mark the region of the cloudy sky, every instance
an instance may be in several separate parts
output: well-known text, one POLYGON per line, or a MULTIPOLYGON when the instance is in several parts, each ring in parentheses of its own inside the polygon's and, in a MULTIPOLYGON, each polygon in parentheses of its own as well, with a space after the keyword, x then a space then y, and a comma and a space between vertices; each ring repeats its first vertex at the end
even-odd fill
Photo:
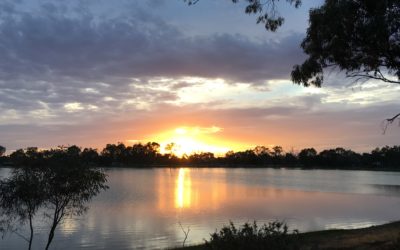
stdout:
POLYGON ((192 7, 179 0, 2 0, 0 5, 0 144, 10 150, 32 146, 46 148, 72 144, 101 148, 107 143, 123 142, 129 144, 139 141, 181 142, 184 147, 216 151, 245 149, 259 145, 281 145, 287 150, 296 150, 306 147, 321 149, 341 146, 362 152, 384 145, 399 144, 400 128, 393 124, 383 136, 381 126, 381 121, 400 111, 399 86, 380 82, 355 83, 336 71, 327 72, 327 79, 322 88, 306 88, 291 84, 290 73, 293 65, 301 63, 305 56, 299 46, 307 28, 309 8, 317 7, 322 1, 306 0, 299 10, 284 4, 279 5, 279 11, 286 19, 283 27, 276 33, 267 32, 262 25, 256 25, 256 17, 244 14, 244 4, 233 4, 228 0, 202 0, 192 7))

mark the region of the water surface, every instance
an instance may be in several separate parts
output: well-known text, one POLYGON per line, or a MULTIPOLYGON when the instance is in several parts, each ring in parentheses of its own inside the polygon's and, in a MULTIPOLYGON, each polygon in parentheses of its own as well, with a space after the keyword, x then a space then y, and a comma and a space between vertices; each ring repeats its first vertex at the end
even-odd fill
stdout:
MULTIPOLYGON (((290 227, 299 229, 301 232, 332 228, 354 228, 380 224, 400 219, 400 172, 388 172, 327 170, 259 169, 236 169, 214 168, 189 169, 185 168, 141 169, 126 169, 121 168, 107 170, 110 189, 96 197, 90 204, 90 211, 77 219, 70 219, 58 228, 52 249, 157 249, 181 245, 184 235, 180 223, 186 231, 190 227, 187 244, 200 243, 209 238, 209 234, 230 221, 239 224, 248 221, 256 220, 261 223, 277 219, 286 221, 290 227)), ((48 222, 37 219, 34 249, 42 249, 48 230, 48 222)), ((15 235, 10 235, 0 241, 0 249, 26 249, 26 243, 15 235)), ((7 176, 9 169, 0 169, 0 177, 7 176)))

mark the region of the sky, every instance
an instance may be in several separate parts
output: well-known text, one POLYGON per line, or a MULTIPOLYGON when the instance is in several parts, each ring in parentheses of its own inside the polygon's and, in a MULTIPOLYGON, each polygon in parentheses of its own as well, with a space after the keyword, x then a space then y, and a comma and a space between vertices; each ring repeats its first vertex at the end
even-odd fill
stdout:
POLYGON ((386 145, 399 144, 400 127, 393 123, 383 135, 381 122, 400 111, 399 85, 374 81, 357 83, 334 70, 325 72, 325 81, 322 88, 304 87, 293 84, 289 79, 293 65, 301 63, 306 57, 299 46, 308 26, 308 10, 320 6, 321 0, 305 0, 298 10, 283 2, 279 6, 279 13, 286 19, 284 24, 276 33, 269 32, 256 23, 256 16, 244 14, 244 3, 234 4, 228 0, 202 0, 190 7, 182 0, 3 0, 0 5, 0 143, 10 151, 31 146, 46 148, 73 144, 101 149, 107 143, 123 142, 128 145, 139 142, 156 141, 164 146, 171 142, 179 143, 182 151, 210 151, 221 153, 230 150, 240 150, 262 145, 270 147, 280 144, 287 151, 296 151, 310 146, 319 150, 342 146, 362 153, 386 145))

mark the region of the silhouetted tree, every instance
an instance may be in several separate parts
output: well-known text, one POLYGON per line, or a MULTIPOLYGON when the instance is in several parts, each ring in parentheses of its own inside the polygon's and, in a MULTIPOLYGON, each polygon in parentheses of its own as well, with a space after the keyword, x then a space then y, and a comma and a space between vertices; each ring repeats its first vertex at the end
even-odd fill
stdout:
MULTIPOLYGON (((347 77, 351 77, 356 81, 374 79, 391 83, 400 84, 400 1, 394 0, 354 0, 350 1, 336 0, 326 0, 322 6, 310 11, 310 23, 306 36, 301 45, 304 51, 309 57, 300 65, 293 66, 292 77, 293 82, 307 86, 312 85, 320 87, 323 82, 323 70, 330 67, 344 71, 347 77)), ((383 124, 384 133, 389 125, 400 117, 400 113, 385 120, 383 124)))
POLYGON ((188 161, 191 163, 198 164, 209 164, 215 162, 215 157, 213 153, 209 152, 204 152, 200 153, 197 153, 193 154, 188 157, 188 161))
POLYGON ((66 166, 60 162, 60 165, 56 165, 51 167, 45 168, 44 176, 46 181, 44 189, 45 197, 45 204, 47 209, 45 215, 52 220, 51 226, 45 250, 48 249, 54 237, 55 231, 58 225, 64 221, 66 217, 71 216, 80 215, 86 211, 87 209, 86 203, 96 196, 99 192, 108 188, 105 184, 106 180, 106 176, 102 171, 82 166, 66 166))
POLYGON ((348 150, 339 147, 339 148, 334 149, 324 150, 318 155, 319 162, 322 166, 326 166, 333 167, 331 166, 342 168, 350 167, 359 166, 362 161, 361 159, 361 155, 358 154, 350 150, 348 150))
POLYGON ((0 145, 0 166, 4 164, 6 162, 7 158, 5 155, 6 149, 5 147, 0 145))
MULTIPOLYGON (((345 72, 346 76, 352 78, 356 81, 374 79, 396 84, 400 84, 400 2, 396 0, 354 0, 350 1, 342 0, 325 0, 322 6, 310 10, 307 34, 301 45, 304 51, 309 57, 300 65, 295 65, 291 74, 292 82, 306 86, 312 85, 320 87, 323 82, 323 70, 332 67, 345 72)), ((274 31, 283 24, 283 18, 277 14, 276 4, 280 0, 242 0, 248 3, 245 13, 258 15, 257 23, 264 23, 267 30, 274 31)), ((384 134, 389 124, 393 123, 396 119, 400 119, 400 113, 384 120, 382 125, 384 134)), ((286 0, 297 8, 301 4, 301 0, 286 0)), ((199 0, 183 0, 191 4, 199 2, 199 0)), ((231 0, 235 3, 240 0, 231 0)))
MULTIPOLYGON (((101 191, 108 188, 106 184, 106 174, 100 169, 90 168, 90 164, 82 160, 89 155, 94 156, 92 150, 86 150, 84 154, 79 147, 74 145, 69 147, 61 147, 54 149, 40 151, 36 148, 31 147, 26 150, 18 150, 9 156, 11 161, 16 168, 9 179, 0 184, 1 211, 6 217, 12 218, 5 221, 8 225, 13 225, 12 222, 24 222, 29 219, 31 230, 31 235, 29 239, 29 247, 31 244, 33 235, 32 218, 39 207, 45 207, 45 216, 51 219, 51 227, 46 245, 46 249, 48 249, 54 237, 55 231, 58 225, 63 222, 67 216, 79 215, 87 210, 86 204, 101 191)), ((9 226, 6 228, 10 229, 13 227, 9 226)))
POLYGON ((83 164, 88 165, 95 166, 99 164, 100 163, 99 159, 99 155, 96 149, 88 148, 83 148, 85 149, 81 152, 80 156, 83 164))
POLYGON ((117 145, 115 144, 107 144, 106 147, 102 150, 101 154, 103 162, 107 164, 117 163, 121 163, 125 161, 127 157, 127 153, 126 146, 122 143, 118 143, 117 145))
POLYGON ((400 146, 396 146, 390 147, 386 146, 381 148, 377 148, 372 151, 370 155, 371 158, 370 163, 371 163, 375 166, 379 167, 383 166, 390 167, 400 167, 399 162, 400 164, 400 146))
POLYGON ((264 155, 271 155, 271 151, 269 150, 270 149, 264 146, 256 146, 253 150, 254 153, 259 156, 264 155))
POLYGON ((270 149, 264 146, 256 146, 253 150, 254 153, 258 158, 260 162, 260 163, 265 164, 270 164, 271 162, 272 157, 272 153, 271 153, 270 149))
POLYGON ((81 152, 81 148, 75 145, 74 145, 67 147, 66 150, 69 157, 71 157, 75 158, 79 157, 81 152))
POLYGON ((26 155, 24 150, 23 149, 19 149, 11 153, 9 157, 14 166, 23 166, 26 162, 27 164, 28 157, 26 155))
POLYGON ((130 164, 145 163, 154 163, 159 155, 160 144, 153 142, 149 142, 145 144, 143 144, 139 143, 127 148, 128 154, 128 161, 130 164))
POLYGON ((16 233, 28 242, 28 249, 31 249, 34 233, 33 218, 40 207, 43 205, 44 201, 43 185, 44 181, 42 172, 37 169, 29 168, 18 168, 13 170, 10 177, 4 180, 0 180, 0 216, 6 218, 2 221, 0 230, 4 231, 2 233, 12 232, 16 233), (14 228, 19 225, 21 226, 25 224, 28 221, 30 233, 29 237, 25 237, 17 232, 18 228, 14 228))
POLYGON ((0 145, 0 157, 1 157, 5 154, 6 150, 6 148, 5 147, 0 145))
POLYGON ((180 146, 173 142, 170 143, 168 143, 165 147, 165 151, 168 152, 170 158, 173 158, 175 155, 175 153, 178 149, 179 147, 180 146))
MULTIPOLYGON (((292 80, 296 83, 306 86, 312 85, 321 86, 323 79, 323 69, 330 67, 336 67, 341 70, 345 71, 346 75, 358 79, 376 79, 388 82, 400 84, 400 40, 400 2, 396 0, 384 0, 380 1, 370 0, 355 0, 351 1, 337 0, 326 0, 322 6, 310 10, 309 17, 309 25, 306 36, 301 45, 304 51, 309 57, 303 64, 295 66, 292 72, 292 80), (386 76, 386 74, 393 75, 396 79, 386 76)), ((278 15, 277 4, 280 0, 242 0, 248 3, 244 12, 250 14, 259 14, 257 23, 265 23, 267 30, 274 31, 283 24, 283 18, 278 15)), ((286 0, 297 8, 301 5, 302 0, 286 0)), ((190 4, 196 3, 200 0, 184 0, 190 4)), ((240 0, 231 0, 235 3, 240 0)))
POLYGON ((304 51, 310 57, 301 65, 295 66, 292 76, 293 81, 306 86, 312 85, 320 86, 323 81, 323 69, 330 67, 336 67, 341 70, 345 71, 346 75, 358 79, 374 79, 400 84, 400 2, 395 0, 384 0, 380 1, 366 0, 343 1, 339 0, 326 0, 322 7, 310 10, 310 25, 307 31, 307 36, 301 45, 304 51), (393 79, 386 76, 385 72, 391 74, 398 79, 393 79))
POLYGON ((272 152, 273 160, 274 164, 278 164, 282 161, 283 155, 283 148, 280 146, 275 146, 272 148, 272 152))
POLYGON ((317 152, 314 148, 307 148, 301 150, 298 156, 300 163, 306 166, 312 165, 316 164, 317 152))
POLYGON ((283 163, 286 165, 294 165, 298 163, 298 159, 294 153, 292 152, 289 152, 285 153, 285 154, 283 158, 283 163))

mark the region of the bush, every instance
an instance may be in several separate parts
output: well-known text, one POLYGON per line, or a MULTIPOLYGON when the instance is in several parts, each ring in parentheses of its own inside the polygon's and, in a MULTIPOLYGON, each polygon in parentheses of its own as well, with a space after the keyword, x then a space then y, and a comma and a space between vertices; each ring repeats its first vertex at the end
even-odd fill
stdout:
POLYGON ((298 238, 298 231, 296 230, 289 232, 288 226, 284 223, 279 221, 271 222, 260 227, 259 228, 255 220, 252 224, 246 223, 238 229, 231 221, 229 226, 224 226, 219 232, 217 231, 211 235, 210 241, 206 241, 206 246, 211 249, 216 250, 239 250, 243 249, 250 250, 292 250, 299 249, 298 238))

